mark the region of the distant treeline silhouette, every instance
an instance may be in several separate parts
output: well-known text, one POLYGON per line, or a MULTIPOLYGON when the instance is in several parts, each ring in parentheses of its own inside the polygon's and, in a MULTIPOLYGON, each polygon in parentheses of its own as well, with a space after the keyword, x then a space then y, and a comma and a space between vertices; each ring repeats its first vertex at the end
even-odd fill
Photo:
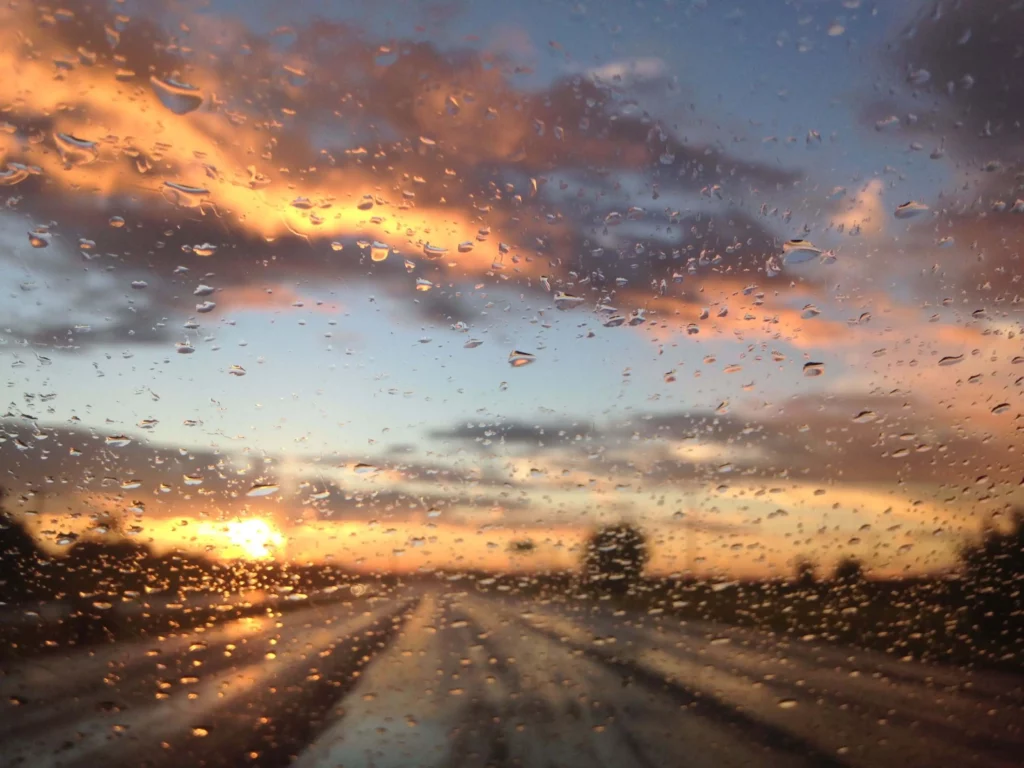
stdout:
POLYGON ((977 662, 1018 668, 1024 665, 1024 513, 1016 511, 1007 527, 986 529, 979 539, 964 544, 959 551, 960 571, 957 578, 923 577, 885 581, 869 579, 863 563, 854 556, 844 556, 835 564, 828 579, 819 579, 817 564, 809 557, 796 558, 794 580, 710 584, 702 581, 643 577, 650 550, 642 530, 626 522, 595 529, 584 547, 580 584, 585 594, 682 617, 748 625, 796 635, 870 647, 901 655, 961 662, 977 662))
MULTIPOLYGON (((584 545, 580 573, 486 574, 445 570, 401 577, 390 574, 363 575, 334 564, 287 564, 274 561, 228 562, 179 551, 157 557, 146 545, 115 537, 73 543, 65 557, 51 558, 39 548, 21 520, 3 511, 0 488, 0 606, 58 601, 69 604, 76 615, 96 617, 98 606, 117 599, 162 595, 171 598, 189 594, 238 594, 252 589, 287 594, 316 593, 370 577, 381 585, 437 580, 453 585, 474 583, 477 590, 498 589, 524 595, 594 596, 672 615, 755 626, 924 657, 1019 666, 1024 658, 1024 512, 1014 511, 1007 526, 989 529, 959 550, 959 578, 922 577, 889 581, 868 579, 862 562, 850 556, 839 560, 828 579, 819 579, 817 564, 809 557, 797 558, 793 581, 734 582, 727 585, 645 576, 651 546, 641 528, 626 522, 595 529, 584 545)), ((529 554, 535 547, 532 541, 514 546, 516 554, 529 554)))

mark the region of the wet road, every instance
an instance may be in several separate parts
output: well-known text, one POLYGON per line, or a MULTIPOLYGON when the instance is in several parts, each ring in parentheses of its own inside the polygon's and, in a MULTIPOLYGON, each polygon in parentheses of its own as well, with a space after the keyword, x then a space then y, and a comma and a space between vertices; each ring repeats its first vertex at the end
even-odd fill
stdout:
POLYGON ((1018 677, 898 661, 893 657, 810 642, 775 639, 767 633, 657 617, 624 615, 591 603, 569 607, 422 591, 403 598, 304 607, 282 615, 229 619, 204 630, 153 640, 100 645, 4 662, 0 679, 0 755, 4 766, 272 766, 292 764, 305 768, 429 766, 631 766, 826 765, 875 766, 1019 765, 1024 749, 1024 685, 1018 677))

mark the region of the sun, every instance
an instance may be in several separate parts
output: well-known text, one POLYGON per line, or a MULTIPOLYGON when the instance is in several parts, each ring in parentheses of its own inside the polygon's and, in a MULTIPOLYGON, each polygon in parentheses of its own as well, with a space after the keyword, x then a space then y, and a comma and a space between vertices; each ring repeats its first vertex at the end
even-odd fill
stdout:
POLYGON ((264 519, 247 519, 227 522, 223 528, 223 533, 227 539, 231 549, 240 552, 242 557, 253 560, 266 559, 272 557, 275 551, 284 544, 284 537, 278 529, 264 519))

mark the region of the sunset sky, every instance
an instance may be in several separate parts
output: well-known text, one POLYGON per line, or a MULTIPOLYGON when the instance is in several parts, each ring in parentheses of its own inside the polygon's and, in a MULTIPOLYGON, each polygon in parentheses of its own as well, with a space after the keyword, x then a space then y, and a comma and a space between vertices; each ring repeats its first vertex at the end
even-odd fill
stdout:
POLYGON ((181 548, 221 555, 339 562, 374 569, 572 567, 591 528, 626 518, 649 532, 655 572, 741 577, 787 574, 802 554, 827 565, 850 553, 884 576, 950 568, 960 543, 1022 502, 1021 401, 1024 372, 1019 245, 1024 234, 1019 85, 964 28, 1022 29, 1021 13, 1001 22, 992 3, 938 17, 909 3, 760 2, 740 13, 718 2, 658 2, 636 15, 624 3, 84 2, 45 9, 30 2, 0 11, 0 182, 7 203, 0 214, 0 356, 8 392, 0 451, 11 508, 54 554, 77 537, 129 535, 161 552, 181 548), (928 207, 912 218, 894 212, 909 200, 928 207), (782 249, 802 237, 822 253, 782 249), (509 544, 530 538, 532 553, 514 555, 509 544))

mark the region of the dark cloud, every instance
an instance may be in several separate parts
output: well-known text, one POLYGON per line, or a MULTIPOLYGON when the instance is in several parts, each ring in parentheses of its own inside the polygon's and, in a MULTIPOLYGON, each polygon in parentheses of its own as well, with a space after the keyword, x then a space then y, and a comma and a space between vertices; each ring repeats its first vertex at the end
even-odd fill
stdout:
POLYGON ((952 499, 997 498, 1012 491, 1019 479, 1012 461, 994 441, 956 429, 936 406, 903 393, 864 395, 813 395, 791 399, 761 416, 745 418, 730 412, 699 411, 644 413, 598 425, 575 421, 471 423, 431 433, 431 437, 472 443, 484 455, 558 456, 567 466, 578 464, 593 476, 633 474, 643 486, 692 482, 726 482, 735 477, 771 482, 784 481, 875 485, 910 484, 947 487, 952 499), (693 447, 693 458, 688 457, 686 447, 693 447))
MULTIPOLYGON (((461 297, 443 289, 447 276, 468 280, 529 273, 525 288, 538 291, 541 272, 562 285, 587 280, 591 291, 603 292, 623 277, 639 285, 668 281, 706 250, 721 261, 698 263, 702 272, 757 269, 775 242, 767 223, 735 208, 756 190, 792 184, 801 177, 794 171, 744 160, 715 147, 681 139, 686 126, 670 126, 637 109, 630 90, 583 75, 567 76, 538 91, 519 87, 514 67, 472 49, 443 50, 428 42, 389 41, 393 62, 381 64, 380 43, 354 27, 321 19, 270 39, 234 25, 205 24, 191 35, 192 56, 145 10, 121 19, 102 6, 80 1, 65 4, 71 14, 24 11, 12 22, 46 30, 34 55, 57 57, 61 51, 86 51, 57 76, 69 82, 99 72, 116 84, 108 96, 80 87, 63 114, 110 127, 111 135, 97 142, 98 161, 66 172, 73 184, 50 170, 21 182, 16 209, 33 223, 52 221, 69 245, 81 237, 94 241, 91 270, 109 270, 123 292, 50 297, 60 303, 56 318, 9 326, 11 335, 42 344, 136 343, 175 340, 182 320, 195 313, 194 283, 206 271, 216 272, 211 284, 226 291, 213 315, 200 318, 207 324, 242 301, 230 288, 366 278, 385 291, 406 297, 415 282, 398 258, 374 264, 354 241, 376 229, 367 222, 377 212, 397 220, 422 210, 452 211, 476 229, 495 232, 476 246, 491 255, 458 260, 454 270, 391 238, 417 267, 415 275, 439 285, 414 307, 432 319, 466 320, 469 311, 461 297), (151 77, 217 83, 216 104, 209 97, 197 115, 139 112, 131 91, 152 92, 151 77), (622 173, 634 175, 653 192, 644 225, 651 235, 605 236, 607 217, 613 213, 622 173), (186 210, 169 203, 165 181, 240 190, 186 210), (657 208, 657 194, 701 192, 719 207, 699 217, 657 208), (550 200, 543 191, 571 178, 586 183, 586 206, 550 200), (350 211, 365 193, 384 201, 338 233, 331 222, 339 210, 350 211), (310 199, 308 212, 289 203, 307 190, 329 191, 334 200, 310 199), (145 300, 133 300, 127 287, 139 272, 146 274, 145 300), (219 246, 216 255, 205 259, 190 248, 204 242, 219 246), (284 209, 245 207, 263 195, 284 209), (138 119, 162 134, 133 136, 138 119), (301 238, 286 220, 303 210, 301 238), (495 240, 507 237, 511 253, 500 254, 495 240), (126 219, 121 229, 106 225, 113 214, 126 219), (88 321, 103 304, 103 323, 88 321), (345 245, 341 255, 329 246, 331 240, 345 245), (313 216, 325 219, 320 234, 313 216)), ((61 120, 29 97, 5 115, 13 132, 9 161, 41 163, 55 159, 61 120)), ((73 247, 57 270, 60 277, 74 277, 84 266, 73 247)), ((644 91, 672 86, 667 78, 644 81, 644 91)), ((407 236, 420 244, 438 235, 414 231, 407 236)))

